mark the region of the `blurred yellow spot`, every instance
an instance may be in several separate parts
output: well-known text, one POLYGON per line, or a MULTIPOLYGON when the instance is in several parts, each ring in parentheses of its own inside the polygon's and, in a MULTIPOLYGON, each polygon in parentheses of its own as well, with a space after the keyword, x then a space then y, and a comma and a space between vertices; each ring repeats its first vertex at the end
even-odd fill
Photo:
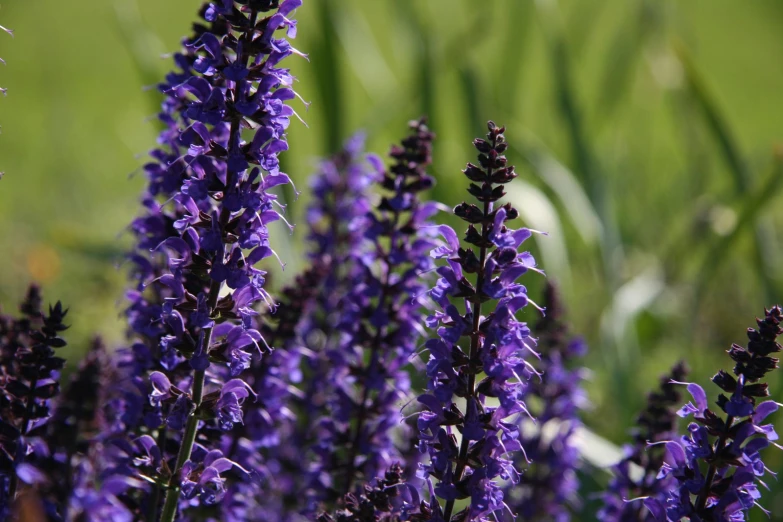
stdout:
POLYGON ((735 211, 729 207, 718 205, 716 205, 710 210, 709 215, 710 223, 714 232, 721 236, 726 236, 733 232, 737 222, 737 216, 735 211))
POLYGON ((39 244, 32 247, 27 254, 27 269, 33 279, 40 283, 46 283, 56 278, 60 272, 60 259, 57 251, 48 245, 39 244))

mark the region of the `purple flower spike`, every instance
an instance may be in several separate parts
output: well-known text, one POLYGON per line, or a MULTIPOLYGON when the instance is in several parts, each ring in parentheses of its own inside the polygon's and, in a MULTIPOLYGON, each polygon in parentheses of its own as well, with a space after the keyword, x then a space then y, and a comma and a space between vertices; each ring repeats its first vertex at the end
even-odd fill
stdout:
POLYGON ((385 474, 383 478, 377 479, 374 485, 365 484, 361 494, 347 493, 342 500, 343 508, 338 510, 332 515, 328 513, 322 513, 317 517, 317 522, 355 522, 378 521, 391 522, 403 520, 395 502, 400 492, 404 477, 404 469, 398 464, 394 464, 385 474))
MULTIPOLYGON (((420 200, 419 193, 434 185, 434 181, 426 172, 431 160, 431 142, 434 137, 423 121, 410 122, 411 134, 391 150, 393 165, 386 172, 377 158, 369 155, 363 171, 352 165, 345 170, 344 190, 364 189, 371 181, 379 184, 385 190, 376 211, 371 211, 367 199, 352 210, 361 212, 354 221, 345 221, 341 233, 354 237, 356 246, 335 259, 330 280, 326 280, 324 290, 337 297, 333 303, 324 302, 315 312, 327 318, 333 308, 341 311, 336 328, 323 329, 329 336, 326 346, 307 362, 317 370, 328 398, 323 411, 318 412, 314 421, 319 428, 312 482, 331 485, 313 498, 330 509, 339 498, 378 476, 395 461, 402 458, 400 446, 394 443, 393 434, 398 431, 402 440, 411 439, 404 433, 399 404, 408 399, 409 377, 405 369, 419 341, 424 314, 419 299, 426 291, 419 274, 428 272, 433 265, 427 253, 437 245, 428 231, 432 225, 429 219, 433 212, 420 200)), ((339 243, 325 233, 314 233, 313 238, 318 246, 332 245, 319 258, 333 251, 339 243)), ((356 137, 346 146, 346 151, 359 151, 356 137)), ((309 219, 319 217, 315 208, 309 219)), ((330 229, 313 226, 316 231, 330 229)))
POLYGON ((432 137, 423 122, 412 123, 414 134, 393 150, 394 166, 387 173, 378 157, 363 154, 363 135, 352 137, 341 152, 323 163, 311 185, 315 197, 307 212, 312 267, 300 277, 297 285, 285 292, 286 298, 277 314, 281 321, 269 334, 287 346, 254 371, 252 386, 259 396, 260 410, 245 420, 247 437, 280 444, 271 450, 265 465, 280 470, 268 484, 276 494, 267 496, 265 510, 279 513, 277 520, 301 520, 302 516, 313 516, 318 509, 331 509, 346 493, 358 493, 361 485, 374 479, 413 446, 400 412, 400 402, 407 399, 408 375, 404 368, 415 350, 424 316, 417 298, 427 290, 419 281, 419 273, 430 269, 428 250, 436 245, 428 233, 420 234, 434 211, 420 202, 417 194, 433 184, 425 170, 430 160, 429 143, 432 137), (373 211, 368 190, 376 182, 390 192, 373 211), (405 206, 390 206, 391 199, 405 200, 405 206), (269 431, 277 423, 277 434, 269 431))
POLYGON ((179 70, 169 75, 159 87, 166 97, 159 117, 164 126, 151 160, 145 167, 149 185, 142 199, 145 212, 131 224, 138 246, 132 257, 135 288, 127 294, 131 301, 127 313, 133 346, 119 353, 114 361, 119 374, 106 411, 110 427, 105 431, 107 474, 134 475, 133 462, 139 455, 127 439, 151 434, 159 444, 166 466, 144 473, 146 480, 141 489, 130 487, 123 494, 128 505, 136 505, 150 518, 159 512, 161 522, 169 522, 204 503, 217 502, 232 491, 211 471, 195 469, 183 474, 186 463, 201 462, 198 451, 222 451, 222 433, 243 422, 246 400, 255 394, 240 378, 258 356, 272 351, 256 327, 258 309, 275 307, 264 287, 267 273, 254 266, 264 258, 274 255, 267 226, 282 217, 274 188, 291 182, 280 169, 278 155, 287 149, 286 130, 295 111, 286 103, 295 97, 292 75, 279 63, 292 54, 299 54, 286 39, 295 23, 290 17, 300 2, 236 2, 228 0, 204 5, 201 12, 206 23, 194 25, 196 35, 184 41, 184 51, 174 57, 179 70), (193 474, 200 476, 187 495, 179 495, 193 474))
POLYGON ((52 415, 52 401, 59 393, 59 374, 66 361, 54 354, 67 344, 60 334, 68 328, 63 322, 67 313, 59 301, 48 309, 48 314, 41 310, 42 302, 39 288, 32 285, 20 307, 23 316, 17 319, 0 315, 0 518, 5 519, 10 516, 9 511, 21 483, 34 484, 44 477, 36 467, 48 460, 51 448, 36 436, 45 430, 52 415))
POLYGON ((765 418, 777 409, 778 405, 772 401, 757 403, 759 399, 769 395, 768 385, 761 381, 767 372, 778 368, 778 359, 770 355, 782 351, 777 339, 782 333, 783 310, 778 306, 765 311, 765 317, 757 320, 758 329, 749 328, 747 334, 749 341, 745 348, 734 343, 728 353, 735 362, 733 372, 736 377, 721 369, 711 380, 724 392, 718 396, 717 404, 723 411, 725 416, 708 409, 705 391, 699 385, 689 384, 688 389, 694 400, 678 412, 683 417, 693 416, 695 421, 690 424, 686 435, 666 443, 666 454, 658 478, 670 481, 665 500, 650 496, 644 501, 655 521, 678 521, 685 519, 697 522, 711 520, 733 522, 745 521, 750 509, 758 504, 760 496, 758 484, 764 485, 761 479, 767 471, 759 453, 779 438, 771 425, 761 425, 765 418))
POLYGON ((667 441, 673 441, 677 436, 677 414, 674 409, 681 401, 681 387, 678 383, 684 380, 688 371, 684 362, 680 362, 671 369, 670 373, 661 377, 659 390, 649 394, 647 398, 647 406, 637 419, 637 426, 632 433, 633 443, 624 447, 624 458, 612 468, 614 476, 602 497, 603 505, 598 513, 599 519, 609 522, 655 522, 665 511, 666 496, 672 485, 672 477, 658 477, 658 473, 664 463, 667 441), (641 467, 641 473, 635 472, 633 466, 641 467))
POLYGON ((504 500, 520 520, 553 520, 557 522, 566 522, 571 519, 571 512, 579 506, 577 473, 580 463, 576 442, 576 432, 582 425, 579 415, 589 404, 581 385, 586 371, 580 367, 571 368, 587 352, 584 340, 577 338, 570 339, 563 318, 564 312, 555 286, 548 281, 544 291, 544 305, 546 313, 532 330, 538 337, 538 348, 541 353, 541 360, 537 367, 543 376, 531 380, 525 395, 536 407, 529 410, 536 423, 525 417, 520 428, 523 451, 515 460, 516 468, 522 472, 518 484, 511 483, 504 490, 504 500))
POLYGON ((446 258, 447 263, 436 270, 441 277, 430 294, 439 307, 426 322, 438 334, 424 344, 430 353, 427 363, 428 392, 419 399, 425 409, 419 420, 421 450, 429 454, 429 462, 422 465, 420 476, 436 484, 429 502, 422 501, 413 520, 472 521, 494 520, 505 507, 500 481, 516 481, 518 474, 512 457, 521 449, 517 422, 528 413, 523 401, 530 376, 536 372, 527 358, 533 354, 534 341, 527 326, 516 318, 516 312, 529 303, 525 288, 516 280, 535 265, 529 255, 516 250, 529 233, 508 228, 508 222, 518 217, 518 213, 510 204, 495 206, 505 194, 503 186, 517 176, 503 154, 507 147, 503 133, 505 129, 489 122, 487 140, 475 139, 474 144, 479 153, 479 165, 468 164, 463 173, 473 182, 467 191, 481 202, 479 206, 462 202, 453 212, 469 224, 463 241, 471 247, 459 248, 454 232, 444 227, 437 228, 447 243, 434 249, 433 257, 446 258), (467 500, 467 507, 454 514, 456 501, 467 500), (486 376, 477 383, 477 376, 482 373, 486 376), (465 307, 463 314, 455 304, 465 307), (490 406, 489 397, 496 403, 490 406))
POLYGON ((431 160, 432 134, 423 121, 410 122, 411 135, 390 151, 394 164, 385 172, 380 160, 373 155, 360 160, 361 142, 358 136, 349 141, 344 152, 331 163, 324 164, 314 186, 318 198, 307 215, 315 248, 313 264, 330 267, 320 289, 324 297, 317 302, 301 333, 306 342, 317 334, 325 337, 324 345, 306 351, 306 365, 314 374, 305 395, 324 402, 322 407, 306 412, 314 427, 313 458, 309 473, 309 510, 332 509, 345 494, 358 492, 360 485, 377 477, 412 446, 398 405, 408 399, 409 377, 405 369, 418 344, 424 315, 419 299, 426 292, 419 275, 431 270, 432 262, 427 254, 436 244, 430 232, 433 209, 420 201, 419 193, 432 186, 434 180, 425 172, 431 160), (364 191, 374 182, 385 190, 376 210, 372 210, 364 191), (395 436, 404 443, 395 444, 395 436))

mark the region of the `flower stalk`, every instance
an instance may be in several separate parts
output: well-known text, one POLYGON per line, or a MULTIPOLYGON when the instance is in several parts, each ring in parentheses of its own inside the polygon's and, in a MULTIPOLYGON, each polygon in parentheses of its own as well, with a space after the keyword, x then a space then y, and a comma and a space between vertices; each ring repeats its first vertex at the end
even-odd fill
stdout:
POLYGON ((518 425, 510 420, 528 414, 523 398, 527 379, 536 372, 526 359, 527 355, 537 356, 529 328, 516 318, 516 313, 529 303, 525 287, 515 281, 529 270, 537 271, 533 257, 527 252, 519 253, 518 248, 533 233, 528 229, 513 230, 505 223, 518 217, 518 212, 509 204, 496 206, 496 202, 506 194, 503 185, 516 177, 513 166, 508 165, 504 153, 507 147, 503 128, 489 121, 487 139, 475 139, 474 146, 478 151, 479 165, 469 164, 463 172, 472 182, 468 190, 482 205, 463 203, 454 208, 454 213, 468 224, 464 241, 473 247, 461 248, 456 232, 444 224, 436 228, 446 241, 430 253, 436 259, 446 259, 447 263, 436 270, 440 277, 430 295, 439 308, 427 319, 427 326, 438 333, 424 344, 430 355, 427 364, 428 390, 417 399, 424 408, 417 420, 421 448, 429 453, 430 461, 421 469, 423 477, 436 482, 429 504, 422 501, 419 517, 440 517, 446 522, 484 520, 505 507, 499 481, 503 479, 516 482, 519 476, 510 457, 521 449, 518 425), (470 499, 464 510, 454 514, 456 501, 470 499), (483 315, 484 304, 494 300, 492 312, 483 315), (469 347, 463 347, 459 340, 469 338, 469 347), (497 401, 497 407, 486 403, 490 397, 497 401), (476 274, 472 284, 465 275, 476 274), (464 307, 464 314, 457 306, 457 302, 464 307))

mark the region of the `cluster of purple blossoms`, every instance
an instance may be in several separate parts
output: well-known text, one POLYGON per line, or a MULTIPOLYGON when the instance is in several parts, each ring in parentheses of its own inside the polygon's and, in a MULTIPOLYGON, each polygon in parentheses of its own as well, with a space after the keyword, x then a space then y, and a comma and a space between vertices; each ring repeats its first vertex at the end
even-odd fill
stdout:
POLYGON ((432 251, 433 258, 448 260, 436 270, 440 277, 430 295, 439 307, 427 320, 427 325, 438 334, 425 343, 429 358, 427 365, 428 391, 417 398, 424 409, 417 418, 421 448, 429 454, 429 460, 420 470, 433 486, 429 502, 421 501, 419 519, 446 522, 487 520, 505 507, 500 481, 519 481, 512 455, 520 450, 519 417, 527 415, 524 399, 528 379, 536 372, 526 357, 537 356, 529 328, 515 316, 529 301, 525 287, 515 281, 536 265, 530 253, 518 253, 519 246, 532 235, 530 229, 509 229, 505 223, 518 217, 518 212, 509 204, 495 207, 495 203, 505 195, 504 185, 517 176, 503 154, 507 147, 503 133, 505 129, 489 122, 487 140, 477 139, 473 144, 479 152, 479 166, 469 163, 464 173, 472 183, 468 190, 482 205, 463 203, 455 207, 454 214, 469 223, 464 240, 473 247, 461 248, 457 233, 445 225, 437 227, 446 242, 432 251), (456 500, 469 499, 467 507, 459 513, 453 513, 456 500), (475 274, 475 284, 467 279, 468 274, 475 274))
POLYGON ((540 378, 531 379, 526 394, 526 403, 535 422, 525 417, 520 427, 524 453, 518 454, 515 463, 518 469, 523 470, 518 484, 509 484, 504 491, 504 500, 514 514, 522 520, 566 522, 571 519, 571 512, 579 507, 577 471, 580 465, 580 457, 576 442, 577 431, 581 428, 580 412, 588 406, 587 397, 581 385, 585 378, 585 369, 581 367, 572 368, 578 359, 585 355, 587 347, 582 338, 569 338, 562 305, 555 286, 549 281, 544 288, 543 306, 546 312, 532 329, 538 340, 537 345, 541 356, 537 368, 542 374, 540 378))
POLYGON ((371 208, 366 190, 373 179, 374 169, 363 153, 363 136, 356 136, 348 141, 344 150, 322 163, 311 184, 314 196, 307 213, 308 236, 312 249, 308 254, 311 264, 291 285, 282 291, 279 305, 262 329, 265 338, 278 349, 252 366, 246 379, 258 396, 258 401, 246 416, 244 424, 236 429, 233 436, 252 440, 261 451, 257 454, 265 494, 260 505, 263 514, 262 521, 306 520, 305 513, 313 511, 323 489, 317 486, 320 476, 311 470, 317 457, 313 449, 320 435, 313 426, 324 414, 323 409, 332 388, 328 373, 331 363, 323 357, 328 342, 335 342, 339 300, 347 291, 346 275, 350 272, 348 257, 361 243, 363 231, 354 225, 371 208))
MULTIPOLYGON (((57 399, 56 405, 41 437, 44 451, 37 455, 34 462, 36 469, 34 488, 36 497, 44 507, 48 520, 64 521, 78 519, 78 515, 90 510, 89 506, 96 504, 96 499, 92 497, 93 488, 91 482, 93 478, 94 458, 91 443, 100 429, 100 405, 105 381, 106 355, 104 345, 100 339, 95 339, 83 361, 71 376, 69 382, 57 399)), ((115 498, 100 499, 101 504, 111 505, 115 498)))
POLYGON ((768 385, 761 381, 767 372, 777 368, 779 360, 770 355, 782 351, 777 339, 782 333, 783 310, 778 306, 765 311, 765 317, 757 320, 758 329, 749 328, 747 334, 749 341, 746 348, 735 344, 727 351, 735 363, 733 370, 735 377, 721 369, 711 380, 726 394, 720 393, 716 403, 725 414, 725 418, 709 409, 706 392, 699 385, 691 383, 686 387, 694 399, 677 412, 682 417, 692 417, 696 421, 689 424, 686 435, 665 443, 666 456, 658 478, 671 477, 672 482, 665 503, 653 497, 644 500, 657 522, 688 520, 695 522, 711 521, 722 522, 737 522, 746 520, 747 512, 759 502, 760 494, 758 483, 763 485, 762 478, 768 471, 759 453, 779 439, 772 425, 763 423, 767 416, 777 411, 779 404, 772 400, 757 402, 761 398, 769 395, 768 385))
MULTIPOLYGON (((431 160, 431 134, 423 121, 411 122, 412 134, 390 152, 395 164, 386 172, 379 157, 363 154, 363 136, 351 138, 342 152, 323 164, 311 187, 315 196, 307 214, 312 265, 303 276, 317 290, 308 303, 298 306, 301 316, 287 328, 290 335, 280 362, 295 370, 289 382, 294 391, 287 406, 295 412, 292 421, 278 428, 285 440, 270 456, 278 468, 273 480, 283 500, 283 516, 297 521, 295 512, 306 518, 319 510, 334 508, 346 493, 360 492, 360 486, 384 472, 406 447, 414 446, 405 432, 400 411, 409 391, 407 366, 419 340, 424 315, 417 298, 427 292, 419 275, 432 269, 428 253, 435 243, 420 232, 440 206, 421 203, 417 194, 431 187, 433 182, 425 171, 431 160), (375 184, 388 191, 373 210, 368 190, 375 184)), ((277 330, 287 322, 283 316, 277 330)))
POLYGON ((664 462, 665 449, 662 443, 672 440, 677 436, 677 405, 681 404, 680 383, 687 377, 688 369, 684 362, 680 362, 671 369, 670 373, 661 377, 659 390, 648 394, 646 407, 636 420, 636 426, 632 432, 634 442, 623 447, 624 458, 612 468, 614 476, 602 497, 603 504, 598 513, 599 519, 609 522, 655 522, 653 515, 639 499, 654 499, 658 502, 665 503, 667 494, 672 485, 672 477, 657 477, 664 462))
POLYGON ((436 204, 423 204, 417 194, 433 186, 433 179, 425 172, 431 160, 431 143, 433 136, 423 121, 410 122, 412 134, 391 150, 392 166, 386 172, 377 158, 370 156, 371 172, 365 172, 362 180, 374 181, 385 191, 375 211, 367 210, 364 215, 342 225, 361 234, 355 248, 351 248, 333 273, 339 277, 329 283, 324 293, 335 297, 332 309, 319 306, 317 312, 330 315, 326 343, 320 351, 313 350, 317 381, 326 400, 313 422, 316 439, 314 450, 317 457, 310 470, 320 492, 321 507, 332 507, 336 500, 383 473, 401 454, 392 437, 403 421, 400 410, 410 391, 409 375, 406 370, 422 333, 420 326, 425 316, 418 298, 427 292, 420 275, 431 269, 431 261, 427 255, 435 243, 421 230, 431 226, 430 217, 438 210, 436 204))
MULTIPOLYGON (((41 309, 42 299, 38 288, 32 285, 20 307, 22 316, 18 318, 0 315, 0 516, 4 520, 10 516, 10 506, 22 482, 31 485, 41 483, 41 472, 36 468, 50 456, 51 450, 58 450, 48 444, 47 436, 48 425, 52 420, 52 399, 60 392, 59 379, 65 360, 55 355, 56 351, 67 345, 60 335, 67 327, 63 322, 67 313, 59 302, 45 313, 41 309)), ((46 502, 46 507, 54 519, 61 518, 57 512, 58 504, 46 502)))
POLYGON ((378 478, 373 485, 364 485, 363 489, 360 494, 350 493, 346 494, 342 500, 343 508, 337 510, 334 514, 323 513, 318 516, 317 522, 398 522, 402 519, 398 516, 395 501, 400 494, 401 487, 404 482, 404 470, 398 463, 388 469, 383 478, 378 478))
POLYGON ((106 475, 128 474, 137 485, 140 478, 148 485, 130 488, 121 495, 130 514, 157 513, 165 491, 161 520, 172 521, 178 511, 218 503, 226 493, 226 474, 247 480, 253 472, 222 454, 219 435, 243 420, 242 403, 255 400, 255 393, 239 376, 250 366, 253 355, 270 351, 256 326, 256 302, 275 307, 264 287, 266 274, 254 265, 273 254, 266 225, 280 218, 281 207, 269 189, 291 181, 279 168, 278 154, 288 149, 285 132, 294 111, 285 102, 294 98, 293 77, 278 64, 296 51, 276 31, 283 28, 291 38, 295 35, 296 23, 289 18, 302 0, 285 0, 281 2, 217 2, 206 4, 201 11, 206 24, 195 26, 195 36, 185 41, 185 51, 174 59, 182 71, 169 76, 161 88, 166 96, 160 119, 165 125, 153 162, 145 167, 150 182, 143 201, 147 212, 132 224, 139 246, 133 258, 137 288, 129 294, 128 319, 136 342, 118 356, 117 366, 127 378, 118 385, 110 405, 113 436, 104 434, 104 443, 117 457, 106 475))

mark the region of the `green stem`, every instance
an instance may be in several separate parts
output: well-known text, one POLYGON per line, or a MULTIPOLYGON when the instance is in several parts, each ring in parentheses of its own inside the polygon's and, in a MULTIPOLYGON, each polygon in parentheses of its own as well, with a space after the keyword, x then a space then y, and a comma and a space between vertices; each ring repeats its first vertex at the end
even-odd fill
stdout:
MULTIPOLYGON (((156 483, 153 489, 152 495, 152 499, 148 508, 147 522, 154 522, 157 520, 158 508, 160 501, 162 485, 160 483, 156 483)), ((164 447, 166 439, 166 427, 164 426, 159 431, 157 439, 157 444, 160 448, 164 447)))
POLYGON ((204 370, 200 370, 194 373, 193 394, 193 400, 195 407, 188 417, 185 433, 183 437, 178 455, 175 469, 171 477, 160 522, 173 522, 176 515, 180 493, 179 475, 185 462, 190 458, 197 431, 198 422, 197 411, 201 401, 205 376, 204 370))
MULTIPOLYGON (((194 375, 192 390, 193 410, 189 415, 177 459, 175 468, 171 476, 160 521, 165 522, 173 522, 176 516, 181 487, 180 476, 182 468, 190 457, 197 432, 199 407, 202 401, 205 374, 205 370, 197 370, 194 375)), ((222 286, 221 282, 212 281, 208 295, 207 304, 210 314, 214 313, 222 286)), ((249 29, 242 35, 245 45, 249 45, 255 32, 255 27, 258 15, 257 9, 253 8, 250 13, 248 24, 249 29)), ((236 113, 231 121, 229 148, 240 132, 242 116, 236 113)), ((213 327, 203 329, 200 348, 206 353, 210 349, 213 327)), ((221 211, 219 219, 221 227, 225 227, 230 218, 230 212, 224 206, 221 211)), ((244 52, 240 52, 235 60, 239 63, 247 64, 248 57, 244 52)), ((230 169, 227 173, 226 186, 230 186, 234 181, 230 169)))
MULTIPOLYGON (((205 370, 199 370, 194 373, 192 389, 192 400, 195 406, 188 417, 175 468, 171 475, 160 522, 173 522, 176 516, 180 492, 180 474, 185 463, 190 458, 198 427, 198 411, 202 401, 205 376, 205 370)), ((210 311, 214 311, 222 285, 222 283, 213 281, 210 287, 207 304, 210 311)), ((213 327, 203 329, 201 344, 201 350, 208 351, 211 341, 213 327)))

